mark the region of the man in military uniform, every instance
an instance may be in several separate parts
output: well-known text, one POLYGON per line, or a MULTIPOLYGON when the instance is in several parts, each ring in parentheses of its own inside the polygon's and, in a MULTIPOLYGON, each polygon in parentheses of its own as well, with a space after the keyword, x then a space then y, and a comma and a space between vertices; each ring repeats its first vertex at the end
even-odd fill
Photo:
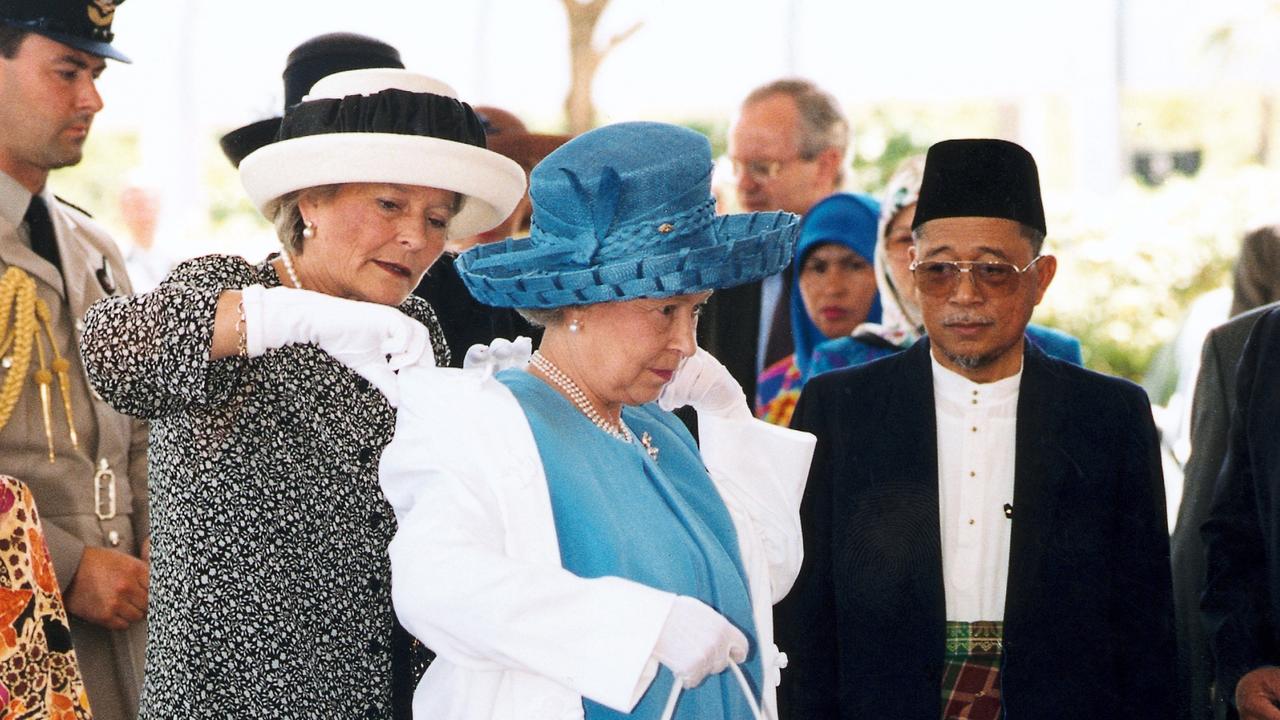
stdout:
POLYGON ((43 520, 52 561, 71 619, 72 638, 95 717, 100 719, 135 718, 142 677, 148 578, 147 552, 146 426, 110 409, 90 393, 77 345, 85 311, 98 298, 130 291, 120 252, 107 234, 83 212, 54 197, 46 183, 50 170, 78 164, 93 117, 104 106, 95 86, 107 58, 128 62, 111 44, 115 0, 0 0, 0 237, 0 315, 9 320, 0 324, 9 337, 0 339, 0 471, 27 482, 43 520))

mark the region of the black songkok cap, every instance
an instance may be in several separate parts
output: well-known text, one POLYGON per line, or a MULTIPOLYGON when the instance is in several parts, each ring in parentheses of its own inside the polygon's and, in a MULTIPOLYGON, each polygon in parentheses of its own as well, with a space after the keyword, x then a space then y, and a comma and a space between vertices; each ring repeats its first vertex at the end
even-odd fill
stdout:
POLYGON ((1013 220, 1035 229, 1043 234, 1047 233, 1036 164, 1030 153, 1016 143, 993 139, 958 139, 939 142, 928 149, 916 212, 912 225, 913 231, 929 220, 953 217, 989 217, 1013 220))

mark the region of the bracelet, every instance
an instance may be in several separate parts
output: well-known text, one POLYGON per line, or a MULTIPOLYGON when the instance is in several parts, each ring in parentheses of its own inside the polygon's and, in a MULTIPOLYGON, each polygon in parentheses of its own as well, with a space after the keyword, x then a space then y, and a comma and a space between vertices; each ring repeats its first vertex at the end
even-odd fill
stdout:
POLYGON ((248 358, 247 323, 243 297, 238 303, 238 316, 236 321, 235 328, 238 338, 237 355, 242 358, 248 358))

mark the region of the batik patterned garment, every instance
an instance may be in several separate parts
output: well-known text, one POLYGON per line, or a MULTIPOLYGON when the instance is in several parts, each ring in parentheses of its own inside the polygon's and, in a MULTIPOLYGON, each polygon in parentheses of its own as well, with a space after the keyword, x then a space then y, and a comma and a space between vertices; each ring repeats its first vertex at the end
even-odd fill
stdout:
POLYGON ((52 720, 85 720, 91 717, 88 700, 72 645, 68 622, 33 498, 23 483, 0 474, 0 705, 4 710, 3 718, 48 718, 52 720))
POLYGON ((1002 705, 1000 693, 1000 669, 1003 651, 1003 622, 957 622, 949 621, 946 626, 947 636, 942 690, 943 720, 996 720, 1002 717, 1002 705))
POLYGON ((774 425, 788 426, 803 386, 803 377, 793 354, 779 361, 763 371, 758 378, 756 403, 757 417, 774 425))

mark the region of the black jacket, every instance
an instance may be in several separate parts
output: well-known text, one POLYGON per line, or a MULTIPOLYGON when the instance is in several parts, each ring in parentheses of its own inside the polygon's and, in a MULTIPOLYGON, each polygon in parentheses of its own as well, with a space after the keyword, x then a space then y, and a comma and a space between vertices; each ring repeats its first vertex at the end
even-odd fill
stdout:
MULTIPOLYGON (((1166 519, 1156 433, 1145 393, 1130 383, 1052 359, 1027 344, 1018 402, 1014 496, 1005 621, 1005 649, 1002 690, 1006 717, 1045 720, 1057 718, 1171 718, 1174 714, 1174 635, 1166 519)), ((779 693, 784 716, 794 720, 888 718, 895 720, 937 720, 940 716, 946 618, 940 534, 935 411, 928 340, 922 340, 908 351, 867 365, 818 376, 806 385, 792 427, 816 433, 818 443, 802 507, 806 559, 794 588, 776 609, 778 645, 791 657, 779 693)))
POLYGON ((1232 699, 1240 676, 1259 666, 1280 664, 1280 513, 1275 503, 1280 499, 1280 309, 1273 309, 1257 320, 1246 344, 1236 374, 1236 403, 1233 413, 1226 458, 1214 489, 1213 502, 1202 532, 1207 555, 1208 579, 1201 605, 1216 663, 1216 676, 1220 694, 1232 699))

